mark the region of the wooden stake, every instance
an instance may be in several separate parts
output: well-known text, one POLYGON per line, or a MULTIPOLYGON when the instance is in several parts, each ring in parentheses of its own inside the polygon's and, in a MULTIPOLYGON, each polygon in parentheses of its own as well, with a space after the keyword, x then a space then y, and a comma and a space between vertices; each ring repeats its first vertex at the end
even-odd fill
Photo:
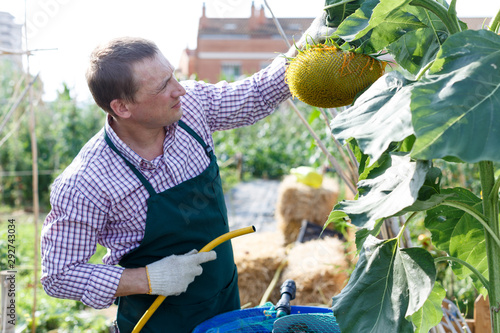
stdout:
POLYGON ((484 299, 482 295, 479 295, 475 301, 474 308, 474 328, 476 333, 491 333, 491 320, 489 302, 489 298, 484 299))

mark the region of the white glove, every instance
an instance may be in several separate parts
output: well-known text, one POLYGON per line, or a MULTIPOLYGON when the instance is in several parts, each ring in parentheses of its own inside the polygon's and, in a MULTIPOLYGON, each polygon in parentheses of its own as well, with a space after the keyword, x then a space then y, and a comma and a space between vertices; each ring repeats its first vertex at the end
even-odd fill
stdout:
POLYGON ((327 15, 326 11, 323 10, 321 15, 315 18, 308 29, 304 33, 300 39, 296 44, 299 49, 303 49, 306 44, 315 44, 322 43, 326 41, 327 37, 331 36, 336 30, 336 28, 331 28, 326 26, 326 21, 327 15))
POLYGON ((197 250, 193 250, 183 255, 171 255, 146 266, 149 282, 150 290, 150 294, 167 296, 178 295, 186 291, 190 283, 193 282, 196 276, 201 275, 203 270, 200 264, 217 259, 215 251, 197 253, 197 250))

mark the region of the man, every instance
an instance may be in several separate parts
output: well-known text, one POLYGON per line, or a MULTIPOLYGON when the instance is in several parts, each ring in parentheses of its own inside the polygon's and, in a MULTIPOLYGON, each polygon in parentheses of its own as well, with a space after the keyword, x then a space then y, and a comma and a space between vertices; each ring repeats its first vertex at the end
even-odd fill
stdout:
MULTIPOLYGON (((93 308, 107 308, 116 300, 118 305, 117 326, 120 332, 130 332, 158 295, 169 296, 144 327, 143 332, 189 332, 201 322, 218 314, 240 308, 237 275, 230 242, 223 243, 214 250, 206 253, 196 252, 210 241, 228 231, 227 216, 211 134, 216 131, 252 124, 268 115, 282 102, 291 96, 284 79, 285 57, 277 57, 270 66, 247 79, 229 84, 223 82, 215 85, 191 81, 180 83, 174 78, 174 68, 153 43, 144 39, 127 37, 113 40, 95 49, 91 56, 87 77, 88 84, 95 101, 108 114, 105 127, 85 145, 72 163, 54 182, 51 195, 52 209, 45 221, 42 233, 42 285, 50 296, 79 300, 93 308), (87 264, 95 250, 97 242, 109 249, 101 265, 87 264)), ((314 22, 304 36, 322 36, 324 18, 314 22)), ((296 51, 293 46, 286 56, 294 56, 296 51)))

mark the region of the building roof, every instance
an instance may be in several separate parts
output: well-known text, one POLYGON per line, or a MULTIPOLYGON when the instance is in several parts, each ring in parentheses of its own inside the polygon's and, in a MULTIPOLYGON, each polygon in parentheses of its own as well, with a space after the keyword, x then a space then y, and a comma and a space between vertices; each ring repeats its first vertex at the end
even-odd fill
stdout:
MULTIPOLYGON (((247 36, 247 38, 258 38, 274 36, 274 35, 279 36, 279 33, 272 19, 267 17, 258 22, 251 22, 254 20, 247 18, 227 18, 223 19, 217 18, 208 18, 200 25, 198 34, 199 38, 203 38, 207 39, 212 38, 223 38, 230 35, 233 38, 237 36, 247 36)), ((293 37, 300 37, 304 31, 308 28, 314 18, 278 18, 278 20, 283 29, 286 36, 290 39, 293 37)))
MULTIPOLYGON (((257 10, 252 2, 250 17, 246 18, 207 18, 204 5, 202 16, 200 19, 198 30, 198 39, 246 39, 257 38, 262 39, 277 38, 281 38, 274 22, 272 18, 266 18, 263 5, 257 10)), ((278 18, 279 23, 283 29, 285 34, 290 40, 294 37, 300 38, 305 30, 309 27, 314 18, 278 18)))
MULTIPOLYGON (((280 36, 273 19, 265 16, 264 10, 263 6, 257 11, 252 2, 251 15, 249 18, 207 18, 205 12, 205 7, 204 7, 198 30, 198 38, 203 39, 229 39, 274 38, 280 38, 280 36)), ((304 32, 310 25, 314 18, 293 18, 277 18, 285 34, 290 41, 293 38, 300 38, 304 32)), ((479 17, 465 17, 460 19, 468 25, 469 29, 476 30, 480 29, 491 20, 491 18, 479 17)))

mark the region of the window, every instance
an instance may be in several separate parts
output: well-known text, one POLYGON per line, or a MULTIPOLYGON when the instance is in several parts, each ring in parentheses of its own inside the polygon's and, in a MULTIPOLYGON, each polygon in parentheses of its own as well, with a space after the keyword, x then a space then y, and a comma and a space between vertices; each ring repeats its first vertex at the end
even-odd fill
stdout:
POLYGON ((302 26, 300 24, 296 23, 292 23, 288 25, 288 29, 291 30, 301 30, 302 28, 302 26))
POLYGON ((222 79, 229 80, 233 80, 238 78, 241 74, 241 64, 236 62, 225 62, 221 64, 221 73, 222 79))
POLYGON ((232 23, 228 23, 224 24, 224 29, 227 30, 236 30, 237 26, 236 24, 232 23))

